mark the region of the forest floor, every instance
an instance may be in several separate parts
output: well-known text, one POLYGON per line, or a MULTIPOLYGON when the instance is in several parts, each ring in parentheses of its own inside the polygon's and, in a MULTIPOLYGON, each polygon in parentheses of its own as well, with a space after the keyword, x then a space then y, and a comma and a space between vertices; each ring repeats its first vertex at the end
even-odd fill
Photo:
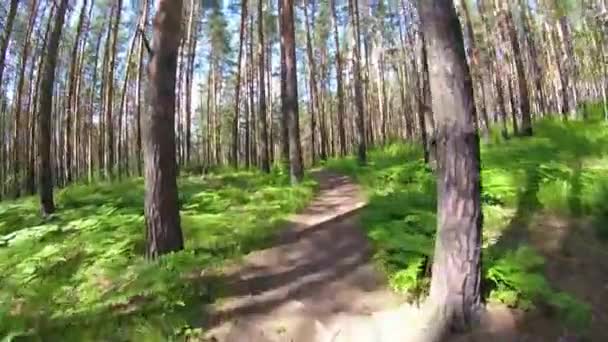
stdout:
MULTIPOLYGON (((58 213, 47 219, 40 218, 36 197, 0 202, 0 338, 30 341, 200 341, 213 336, 220 342, 410 341, 428 319, 416 306, 427 295, 436 228, 436 176, 423 161, 419 146, 400 143, 369 150, 367 166, 360 166, 354 157, 329 160, 319 172, 299 185, 291 186, 288 175, 277 168, 270 175, 252 171, 225 171, 206 175, 183 175, 179 180, 181 215, 186 248, 152 263, 144 258, 143 179, 135 178, 111 183, 75 184, 57 192, 58 213)), ((503 140, 498 133, 490 135, 481 146, 482 174, 484 296, 489 308, 478 331, 454 341, 555 341, 566 336, 577 336, 576 341, 608 341, 608 303, 608 124, 600 120, 564 122, 545 118, 536 122, 534 137, 503 140)))
MULTIPOLYGON (((274 342, 291 341, 295 342, 340 341, 378 341, 382 334, 399 332, 400 319, 386 320, 388 316, 396 318, 400 315, 386 315, 395 311, 406 300, 390 290, 382 273, 377 271, 371 259, 372 254, 371 247, 360 226, 358 210, 366 204, 362 190, 347 177, 319 171, 316 175, 320 188, 318 195, 304 211, 290 218, 288 228, 278 236, 276 244, 271 248, 251 253, 245 257, 244 263, 226 271, 229 296, 215 305, 208 324, 212 329, 208 332, 209 338, 224 342, 274 342)), ((397 341, 387 337, 381 341, 397 341)))

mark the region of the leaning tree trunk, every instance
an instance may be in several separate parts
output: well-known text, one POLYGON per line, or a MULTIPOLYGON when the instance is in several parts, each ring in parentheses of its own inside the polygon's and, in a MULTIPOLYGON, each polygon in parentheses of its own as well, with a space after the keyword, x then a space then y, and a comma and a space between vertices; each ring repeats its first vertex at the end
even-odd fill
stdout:
POLYGON ((300 136, 298 106, 297 78, 296 53, 294 15, 294 7, 293 0, 279 0, 282 2, 281 13, 282 18, 281 33, 285 64, 284 67, 285 84, 282 95, 282 109, 284 114, 284 118, 287 118, 287 123, 289 138, 290 175, 292 183, 299 183, 303 177, 303 167, 300 136))
POLYGON ((51 214, 55 211, 55 207, 53 197, 53 189, 52 170, 50 157, 51 139, 51 118, 53 103, 55 72, 60 41, 66 12, 68 4, 68 0, 61 0, 58 9, 56 13, 55 22, 50 38, 46 53, 47 57, 42 80, 39 98, 38 115, 39 124, 38 133, 39 191, 40 196, 41 212, 43 216, 47 216, 51 214))
POLYGON ((1 89, 3 77, 3 72, 5 68, 5 64, 6 54, 12 32, 14 21, 19 3, 19 0, 11 0, 9 9, 8 14, 6 18, 5 25, 5 31, 0 41, 0 89, 1 89))
POLYGON ((420 2, 420 14, 427 48, 433 111, 436 117, 438 169, 438 229, 435 249, 429 302, 439 315, 436 326, 441 334, 450 330, 464 330, 469 328, 477 315, 481 300, 481 234, 482 216, 480 198, 481 187, 479 138, 476 126, 476 115, 471 78, 465 55, 463 37, 452 0, 425 0, 420 2))
POLYGON ((183 249, 183 239, 180 223, 176 177, 177 173, 174 122, 175 124, 176 78, 177 55, 180 42, 182 6, 182 0, 159 0, 154 24, 153 55, 148 66, 149 88, 148 112, 144 121, 144 141, 145 197, 145 220, 147 228, 147 256, 152 259, 156 258, 166 253, 183 249))

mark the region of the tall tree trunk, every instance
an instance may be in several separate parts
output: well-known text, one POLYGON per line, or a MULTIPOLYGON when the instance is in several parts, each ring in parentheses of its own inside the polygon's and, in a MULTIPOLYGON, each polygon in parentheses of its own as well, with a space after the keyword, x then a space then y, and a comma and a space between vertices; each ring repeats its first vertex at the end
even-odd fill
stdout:
POLYGON ((429 301, 439 313, 439 320, 435 323, 441 336, 447 329, 467 330, 475 320, 481 303, 481 237, 482 217, 480 197, 481 187, 479 138, 476 127, 476 117, 472 84, 465 54, 463 36, 453 2, 449 0, 426 0, 420 2, 420 14, 427 47, 433 110, 436 120, 438 167, 438 228, 435 249, 429 301))
POLYGON ((523 59, 524 57, 520 47, 518 36, 510 9, 508 8, 508 4, 505 3, 501 15, 504 16, 501 21, 504 30, 508 33, 513 55, 515 62, 517 74, 519 94, 519 101, 522 120, 521 134, 525 136, 531 136, 533 132, 532 127, 528 86, 526 78, 526 71, 523 59))
POLYGON ((53 188, 52 169, 50 157, 51 137, 51 116, 53 105, 55 71, 60 40, 61 36, 67 8, 68 0, 61 0, 55 16, 55 21, 47 49, 47 55, 39 98, 38 115, 39 121, 38 142, 39 184, 39 192, 40 196, 41 212, 43 216, 47 216, 51 214, 55 211, 55 207, 53 197, 53 188))
POLYGON ((347 153, 347 146, 345 129, 344 125, 345 121, 344 96, 343 83, 343 69, 341 57, 339 40, 336 7, 336 0, 330 0, 331 4, 330 8, 332 16, 335 48, 336 70, 337 94, 338 99, 337 108, 337 121, 340 150, 340 155, 344 157, 347 153))
POLYGON ((87 7, 87 0, 83 0, 82 6, 78 21, 76 34, 71 54, 70 71, 68 90, 68 111, 66 114, 66 164, 66 172, 67 182, 71 182, 73 177, 72 173, 73 169, 73 148, 77 148, 77 145, 72 146, 71 136, 72 134, 72 117, 74 116, 77 109, 75 103, 77 102, 75 98, 76 96, 76 80, 79 76, 77 73, 77 68, 78 54, 80 43, 80 39, 85 19, 87 7))
POLYGON ((248 4, 247 0, 243 0, 241 4, 241 14, 239 36, 239 49, 237 63, 237 71, 235 91, 235 102, 233 124, 233 133, 232 149, 233 167, 238 168, 239 164, 239 116, 241 88, 241 73, 242 67, 243 45, 245 34, 246 23, 248 4))
MULTIPOLYGON (((353 25, 353 30, 355 45, 353 56, 353 68, 355 80, 355 104, 357 108, 357 129, 359 137, 359 144, 357 148, 357 157, 359 164, 364 165, 367 161, 365 126, 365 110, 363 102, 363 96, 361 74, 361 35, 359 31, 359 0, 349 0, 351 18, 353 25)), ((369 139, 373 144, 373 136, 369 139)))
POLYGON ((45 28, 42 45, 40 51, 40 56, 38 61, 36 82, 34 90, 32 116, 33 117, 32 124, 30 128, 30 140, 31 144, 30 149, 30 154, 28 180, 28 192, 32 194, 36 193, 36 159, 36 138, 38 118, 39 102, 39 95, 41 91, 41 82, 43 78, 43 68, 45 64, 46 57, 44 52, 47 48, 48 41, 52 26, 52 19, 55 8, 54 5, 49 12, 49 16, 45 28))
POLYGON ((138 61, 137 68, 135 101, 136 109, 136 115, 135 119, 136 129, 136 148, 137 170, 138 177, 142 175, 142 134, 141 130, 142 96, 142 83, 143 75, 144 55, 145 57, 144 51, 146 40, 145 34, 148 20, 149 6, 148 0, 143 0, 142 5, 142 13, 139 26, 140 32, 140 38, 138 46, 138 61))
POLYGON ((293 184, 298 183, 303 179, 303 167, 300 136, 299 122, 298 103, 296 53, 294 15, 294 7, 293 0, 280 0, 282 4, 281 14, 282 18, 281 33, 285 64, 285 70, 284 74, 285 78, 285 91, 282 95, 282 108, 284 115, 288 120, 287 124, 289 137, 290 175, 293 184))
POLYGON ((265 72, 265 50, 264 29, 263 0, 258 0, 258 35, 259 39, 258 46, 258 61, 259 109, 260 135, 261 144, 260 145, 261 168, 263 172, 270 173, 270 167, 268 137, 267 120, 265 72))
POLYGON ((191 152, 192 148, 191 135, 192 107, 192 97, 191 95, 192 91, 194 68, 194 63, 196 52, 196 29, 197 27, 195 18, 197 17, 199 5, 195 0, 190 0, 190 13, 187 38, 188 38, 188 50, 187 63, 185 99, 185 111, 186 115, 185 122, 185 163, 188 164, 191 162, 191 152))
POLYGON ((18 84, 16 97, 16 101, 14 109, 13 162, 13 193, 15 197, 19 197, 21 193, 22 182, 21 169, 21 159, 24 152, 20 149, 26 146, 21 135, 22 131, 21 126, 22 99, 24 90, 25 80, 25 71, 29 57, 31 38, 31 36, 34 26, 38 8, 38 4, 37 0, 32 0, 30 7, 29 20, 23 45, 21 57, 21 64, 19 69, 18 84))
POLYGON ((11 0, 8 12, 5 23, 5 30, 3 35, 0 41, 0 94, 4 94, 1 91, 3 78, 3 74, 5 67, 6 54, 11 37, 14 21, 19 3, 19 0, 11 0))
POLYGON ((317 124, 315 116, 315 113, 319 111, 319 103, 317 91, 317 82, 316 78, 317 74, 315 59, 313 55, 312 42, 311 33, 310 35, 311 27, 308 12, 308 0, 305 0, 304 5, 305 22, 306 32, 306 46, 309 69, 309 74, 310 104, 309 103, 310 109, 311 147, 311 153, 312 165, 316 164, 316 136, 317 124))
MULTIPOLYGON (((288 112, 284 110, 283 103, 284 103, 283 96, 287 92, 286 87, 286 57, 284 44, 281 41, 280 46, 280 80, 282 109, 281 124, 281 147, 282 151, 281 156, 284 165, 289 169, 290 159, 289 132, 288 124, 289 120, 288 116, 288 112)), ((283 0, 279 0, 278 6, 279 14, 279 27, 283 28, 283 0)))
POLYGON ((159 0, 154 24, 153 55, 148 66, 149 88, 150 99, 147 117, 144 123, 144 139, 145 183, 146 192, 145 197, 145 220, 147 228, 147 256, 153 259, 167 253, 183 249, 183 239, 180 223, 177 186, 177 172, 174 123, 175 119, 175 97, 177 56, 180 40, 182 5, 182 0, 159 0))
POLYGON ((121 18, 122 6, 122 0, 117 0, 116 7, 116 14, 114 21, 111 38, 108 67, 107 72, 107 82, 105 112, 105 130, 106 136, 105 140, 106 146, 105 163, 105 176, 110 179, 112 178, 115 164, 114 150, 115 144, 114 132, 113 113, 114 81, 114 73, 116 57, 116 50, 119 26, 121 18))

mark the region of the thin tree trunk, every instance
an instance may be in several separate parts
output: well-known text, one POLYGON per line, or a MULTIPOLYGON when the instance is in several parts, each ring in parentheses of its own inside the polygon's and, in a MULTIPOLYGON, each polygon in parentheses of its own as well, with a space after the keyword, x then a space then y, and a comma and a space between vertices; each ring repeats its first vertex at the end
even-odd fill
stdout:
POLYGON ((248 4, 247 0, 243 0, 241 4, 241 14, 239 36, 239 49, 237 63, 237 74, 236 78, 234 115, 233 122, 233 141, 232 150, 233 166, 238 169, 239 163, 239 112, 240 106, 241 84, 242 57, 243 55, 243 44, 245 36, 246 21, 247 15, 248 4))
POLYGON ((14 109, 13 162, 13 193, 15 197, 19 197, 21 193, 22 182, 21 171, 21 159, 22 153, 20 148, 25 146, 25 144, 21 135, 22 131, 21 126, 22 99, 24 90, 25 80, 25 71, 29 57, 31 36, 34 26, 38 8, 38 2, 34 0, 30 4, 29 20, 23 45, 21 57, 21 62, 18 79, 18 88, 16 96, 16 101, 14 109))
POLYGON ((0 41, 0 94, 3 94, 1 90, 3 78, 3 74, 5 67, 6 54, 9 44, 11 37, 14 21, 19 3, 19 0, 11 0, 7 16, 5 23, 5 30, 1 40, 0 41))
POLYGON ((115 164, 114 148, 115 146, 114 130, 113 111, 114 83, 114 73, 116 57, 116 52, 118 33, 122 9, 122 0, 117 0, 116 9, 116 14, 114 21, 111 38, 108 69, 107 81, 108 83, 106 95, 105 116, 106 145, 105 162, 105 176, 110 179, 112 178, 115 164))
POLYGON ((338 30, 338 26, 336 8, 336 0, 330 0, 331 4, 330 7, 332 16, 335 48, 336 70, 337 92, 338 101, 337 106, 337 121, 340 150, 340 155, 344 157, 347 153, 345 126, 344 126, 345 118, 343 80, 343 69, 341 57, 338 30))
POLYGON ((520 110, 522 117, 522 121, 521 134, 525 136, 530 136, 533 134, 530 110, 529 92, 526 77, 525 78, 526 71, 523 59, 524 57, 519 44, 518 36, 510 9, 506 6, 501 12, 504 17, 501 21, 504 26, 504 30, 509 34, 509 39, 511 43, 512 53, 514 58, 516 67, 519 93, 519 98, 520 110))
POLYGON ((142 133, 141 129, 142 103, 142 83, 143 75, 144 55, 145 57, 144 51, 146 40, 145 34, 148 20, 149 6, 148 0, 143 0, 142 5, 142 13, 139 26, 140 32, 140 37, 138 49, 138 58, 135 100, 136 110, 135 125, 136 123, 136 148, 137 170, 138 177, 142 175, 142 133))
POLYGON ((265 50, 264 29, 263 2, 262 0, 258 0, 258 35, 259 39, 258 46, 258 71, 259 79, 258 77, 259 93, 259 119, 261 132, 260 133, 260 138, 261 142, 260 146, 261 152, 260 151, 261 162, 260 166, 262 171, 268 173, 270 172, 269 150, 268 141, 267 116, 266 99, 265 68, 265 50))
POLYGON ((290 163, 290 175, 292 184, 299 183, 303 178, 303 167, 300 136, 298 106, 297 72, 296 61, 296 53, 294 15, 294 8, 293 0, 280 0, 282 4, 282 9, 281 14, 282 18, 281 33, 285 64, 285 91, 282 95, 282 108, 284 116, 288 118, 289 149, 290 163))

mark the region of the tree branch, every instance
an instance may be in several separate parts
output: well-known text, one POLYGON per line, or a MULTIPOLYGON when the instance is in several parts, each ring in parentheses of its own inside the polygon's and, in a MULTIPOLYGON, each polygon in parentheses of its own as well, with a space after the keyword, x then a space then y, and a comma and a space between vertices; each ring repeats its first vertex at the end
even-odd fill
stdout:
POLYGON ((146 49, 147 50, 150 57, 154 56, 153 55, 153 51, 143 29, 140 27, 138 30, 140 34, 146 49))

